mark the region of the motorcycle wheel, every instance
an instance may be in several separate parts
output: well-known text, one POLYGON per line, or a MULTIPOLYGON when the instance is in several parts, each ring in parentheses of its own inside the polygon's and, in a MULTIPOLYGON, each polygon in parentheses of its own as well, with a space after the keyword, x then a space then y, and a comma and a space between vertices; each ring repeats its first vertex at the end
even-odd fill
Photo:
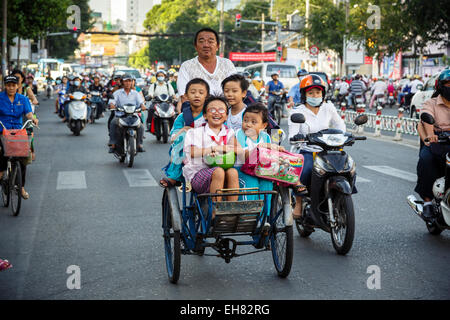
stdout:
POLYGON ((337 225, 336 227, 331 228, 331 238, 334 248, 338 254, 343 255, 347 254, 350 250, 352 246, 354 237, 355 226, 354 213, 354 208, 352 199, 350 195, 346 195, 341 193, 339 193, 333 198, 334 214, 337 225))
POLYGON ((427 223, 426 225, 428 230, 430 234, 435 235, 440 235, 442 233, 443 229, 442 229, 437 225, 435 221, 431 224, 431 225, 427 223))
MULTIPOLYGON (((300 237, 305 238, 309 237, 314 231, 314 229, 304 225, 299 219, 295 219, 294 221, 296 226, 297 232, 299 233, 300 237)), ((296 205, 295 196, 292 195, 291 199, 291 203, 292 211, 296 205)), ((306 206, 304 202, 302 204, 302 216, 303 218, 306 214, 306 206)))
POLYGON ((74 127, 73 132, 75 136, 79 136, 81 131, 81 121, 79 120, 77 120, 75 124, 75 129, 74 127))
POLYGON ((169 132, 169 126, 168 122, 164 121, 163 123, 162 130, 163 143, 167 143, 168 142, 169 132))
POLYGON ((136 154, 136 141, 134 137, 129 137, 127 143, 127 147, 128 167, 132 167, 134 162, 134 158, 136 154))
POLYGON ((282 113, 281 108, 276 108, 275 112, 276 118, 276 120, 279 126, 281 126, 282 113))
POLYGON ((93 109, 91 109, 90 119, 92 124, 95 123, 95 120, 97 116, 97 108, 93 109))

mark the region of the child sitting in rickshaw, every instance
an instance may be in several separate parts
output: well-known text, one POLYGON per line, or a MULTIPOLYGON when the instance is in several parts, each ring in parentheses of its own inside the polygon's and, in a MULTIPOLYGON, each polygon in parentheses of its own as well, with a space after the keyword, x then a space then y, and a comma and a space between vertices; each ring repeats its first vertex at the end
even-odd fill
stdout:
MULTIPOLYGON (((231 129, 224 125, 227 119, 228 111, 228 104, 224 97, 217 96, 209 96, 205 102, 203 110, 203 115, 206 121, 206 125, 194 129, 187 132, 184 140, 185 164, 183 168, 183 174, 187 181, 189 181, 194 191, 199 194, 208 193, 215 193, 224 188, 231 189, 235 189, 239 188, 239 184, 238 171, 233 167, 234 163, 224 163, 224 166, 212 166, 206 159, 209 157, 217 158, 222 155, 232 154, 241 154, 243 151, 238 146, 233 129, 231 129)), ((238 201, 238 195, 229 197, 224 200, 234 201, 238 201)), ((222 201, 221 197, 213 197, 213 201, 222 201)))
POLYGON ((209 86, 207 82, 199 78, 195 78, 188 82, 186 86, 186 94, 190 107, 185 109, 175 120, 171 132, 171 140, 172 144, 169 152, 171 160, 167 166, 163 168, 163 170, 168 178, 162 178, 160 181, 160 186, 164 188, 170 186, 174 186, 177 182, 181 181, 182 173, 182 161, 184 157, 183 149, 184 145, 184 139, 186 132, 190 129, 200 127, 205 123, 205 119, 203 115, 203 106, 206 99, 209 95, 209 86))

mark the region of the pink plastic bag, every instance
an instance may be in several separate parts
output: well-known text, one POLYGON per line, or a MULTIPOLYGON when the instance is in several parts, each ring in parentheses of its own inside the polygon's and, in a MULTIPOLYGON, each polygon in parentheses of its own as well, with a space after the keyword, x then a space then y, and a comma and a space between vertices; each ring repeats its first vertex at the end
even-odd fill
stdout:
POLYGON ((298 183, 302 171, 304 158, 302 154, 294 154, 286 151, 282 152, 270 149, 260 147, 256 147, 250 154, 244 165, 240 168, 242 172, 256 177, 277 182, 283 185, 295 185, 298 183))

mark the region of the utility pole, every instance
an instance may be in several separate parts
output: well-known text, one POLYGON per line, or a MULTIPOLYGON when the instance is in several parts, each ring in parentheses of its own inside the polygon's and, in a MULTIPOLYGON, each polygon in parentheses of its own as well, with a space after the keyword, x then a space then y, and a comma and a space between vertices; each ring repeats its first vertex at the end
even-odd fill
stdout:
POLYGON ((346 28, 344 36, 343 51, 343 68, 344 75, 347 75, 346 58, 346 51, 348 28, 349 9, 349 0, 345 0, 345 20, 346 28))
MULTIPOLYGON (((7 67, 6 63, 7 53, 7 0, 3 0, 3 22, 2 29, 3 27, 2 38, 2 77, 3 81, 6 76, 6 71, 7 67)), ((4 89, 4 83, 2 80, 2 88, 4 89)))
POLYGON ((224 0, 220 0, 220 24, 219 28, 220 38, 220 48, 219 53, 221 57, 224 57, 225 41, 225 35, 223 34, 224 30, 224 0))
MULTIPOLYGON (((280 38, 281 26, 279 22, 278 12, 277 11, 276 22, 276 52, 281 44, 280 43, 280 38)), ((278 54, 277 55, 276 61, 279 62, 281 60, 278 54)))
POLYGON ((264 21, 265 23, 265 16, 263 12, 262 14, 262 27, 261 44, 261 53, 264 53, 264 46, 265 30, 265 26, 264 21))
MULTIPOLYGON (((310 5, 310 1, 308 0, 306 0, 305 21, 305 28, 308 28, 309 26, 309 19, 310 5)), ((307 34, 305 37, 305 49, 307 53, 308 55, 309 53, 309 40, 307 34)), ((310 70, 309 65, 309 60, 308 58, 305 62, 307 71, 308 70, 310 70)))

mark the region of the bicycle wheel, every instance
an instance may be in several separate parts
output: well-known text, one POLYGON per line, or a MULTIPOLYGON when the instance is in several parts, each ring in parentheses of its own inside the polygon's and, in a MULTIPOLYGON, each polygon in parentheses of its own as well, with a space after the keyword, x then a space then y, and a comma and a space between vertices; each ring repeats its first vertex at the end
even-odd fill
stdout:
MULTIPOLYGON (((2 179, 0 183, 1 183, 1 192, 2 202, 5 208, 9 206, 10 198, 9 185, 9 181, 5 179, 2 179)), ((9 173, 7 174, 9 175, 11 174, 9 173)), ((6 176, 7 173, 5 173, 6 176)))
POLYGON ((162 202, 162 222, 165 254, 166 268, 168 273, 168 277, 170 282, 176 284, 179 278, 180 274, 181 251, 180 238, 180 230, 175 231, 172 227, 172 214, 169 203, 168 193, 167 188, 164 192, 162 202))
POLYGON ((11 208, 14 216, 18 216, 20 212, 21 205, 21 201, 22 197, 21 198, 22 188, 22 173, 21 168, 19 162, 14 162, 13 164, 11 177, 10 175, 10 189, 9 187, 10 192, 11 208))
POLYGON ((277 195, 272 197, 271 211, 270 216, 270 222, 272 226, 270 237, 272 255, 275 267, 279 276, 283 278, 287 277, 290 272, 293 260, 293 226, 286 226, 284 222, 283 204, 282 201, 279 188, 276 186, 277 195))

